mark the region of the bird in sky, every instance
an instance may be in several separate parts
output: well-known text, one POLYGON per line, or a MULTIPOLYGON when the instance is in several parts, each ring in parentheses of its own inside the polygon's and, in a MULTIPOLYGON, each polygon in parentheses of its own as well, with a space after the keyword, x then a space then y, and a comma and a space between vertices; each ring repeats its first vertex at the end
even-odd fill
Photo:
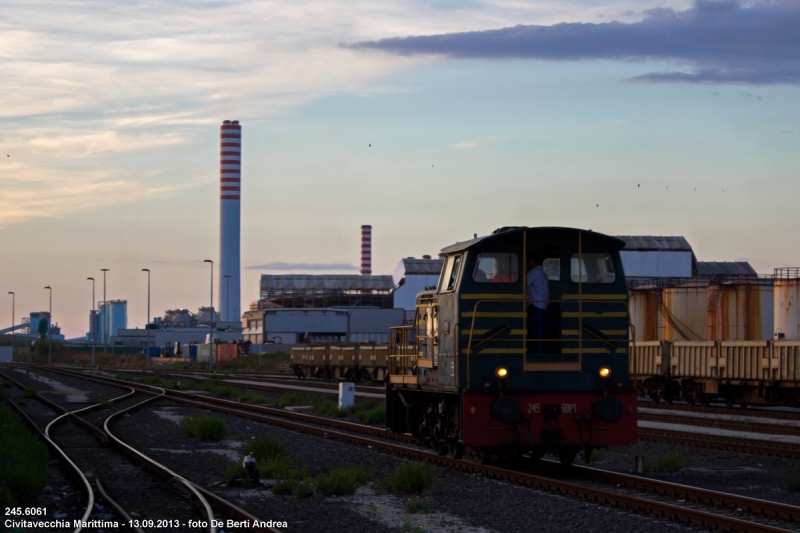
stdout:
POLYGON ((371 147, 371 144, 368 144, 369 147, 371 147))
POLYGON ((640 184, 637 184, 637 188, 641 187, 640 186, 640 184))
POLYGON ((599 207, 599 204, 596 204, 597 207, 599 207))

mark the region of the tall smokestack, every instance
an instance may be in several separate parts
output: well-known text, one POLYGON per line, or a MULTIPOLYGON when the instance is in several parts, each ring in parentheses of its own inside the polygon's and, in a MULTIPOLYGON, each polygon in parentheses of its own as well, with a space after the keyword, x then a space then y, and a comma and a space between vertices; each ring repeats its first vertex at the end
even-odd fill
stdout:
POLYGON ((220 249, 219 284, 220 318, 224 321, 239 321, 241 317, 240 300, 240 214, 241 180, 241 127, 238 121, 225 120, 220 129, 220 249))
POLYGON ((371 235, 372 225, 361 225, 361 269, 360 271, 361 275, 369 275, 372 273, 371 266, 371 235))

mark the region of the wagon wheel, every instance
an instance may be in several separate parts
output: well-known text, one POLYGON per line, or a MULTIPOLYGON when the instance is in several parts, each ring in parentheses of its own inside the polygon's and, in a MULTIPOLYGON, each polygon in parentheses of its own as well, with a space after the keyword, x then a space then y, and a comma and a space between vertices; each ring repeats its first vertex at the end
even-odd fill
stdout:
POLYGON ((668 390, 666 391, 665 391, 663 396, 664 400, 667 405, 671 405, 672 404, 674 399, 672 391, 668 390))
POLYGON ((656 391, 649 394, 650 399, 652 400, 654 404, 656 404, 660 403, 661 398, 661 394, 660 393, 656 391))
POLYGON ((725 398, 725 403, 726 407, 731 408, 732 408, 735 402, 736 401, 732 398, 728 397, 725 398))
POLYGON ((483 447, 481 448, 476 448, 475 453, 481 465, 487 465, 491 464, 493 456, 492 449, 483 447))
POLYGON ((448 447, 448 451, 447 455, 452 458, 457 459, 462 459, 464 454, 464 448, 463 444, 459 443, 451 443, 448 447))
POLYGON ((565 446, 558 452, 559 460, 562 465, 571 465, 574 461, 579 451, 578 447, 570 446, 565 446))
POLYGON ((742 409, 747 409, 748 405, 748 403, 744 402, 739 402, 739 407, 742 409))
POLYGON ((372 376, 368 370, 364 369, 362 370, 361 371, 361 376, 360 381, 370 381, 372 380, 372 376))
POLYGON ((710 395, 706 394, 702 394, 701 397, 700 402, 703 408, 704 407, 708 407, 710 403, 711 398, 710 395))

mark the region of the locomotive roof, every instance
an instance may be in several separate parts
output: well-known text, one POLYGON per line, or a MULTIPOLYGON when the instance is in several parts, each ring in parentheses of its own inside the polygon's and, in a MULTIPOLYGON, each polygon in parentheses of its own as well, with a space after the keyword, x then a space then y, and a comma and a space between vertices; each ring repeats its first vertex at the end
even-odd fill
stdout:
POLYGON ((526 232, 559 232, 576 233, 581 232, 591 235, 594 241, 604 241, 611 248, 619 250, 625 246, 625 241, 618 238, 595 232, 591 230, 584 230, 576 228, 560 227, 505 227, 495 230, 492 234, 456 243, 442 249, 441 252, 447 254, 465 250, 474 246, 479 243, 485 243, 494 240, 504 239, 511 235, 526 232))

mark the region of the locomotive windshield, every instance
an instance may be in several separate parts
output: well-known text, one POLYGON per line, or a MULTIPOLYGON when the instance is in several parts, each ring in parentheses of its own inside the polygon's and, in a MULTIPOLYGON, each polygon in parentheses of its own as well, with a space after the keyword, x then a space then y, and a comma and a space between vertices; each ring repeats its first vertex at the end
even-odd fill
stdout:
POLYGON ((479 283, 509 283, 518 281, 519 260, 517 254, 511 253, 494 252, 479 254, 476 260, 473 275, 473 280, 479 283))

